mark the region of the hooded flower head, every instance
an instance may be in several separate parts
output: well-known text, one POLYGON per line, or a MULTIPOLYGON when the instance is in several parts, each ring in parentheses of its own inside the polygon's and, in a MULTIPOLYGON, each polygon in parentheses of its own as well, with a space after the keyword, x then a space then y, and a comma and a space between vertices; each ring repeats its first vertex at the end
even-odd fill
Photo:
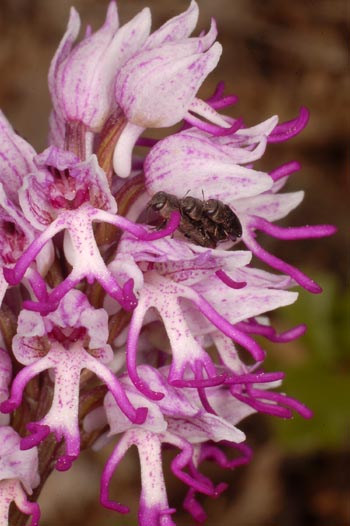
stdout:
POLYGON ((80 16, 73 7, 71 11, 67 29, 52 62, 49 73, 49 85, 53 102, 55 114, 59 120, 68 123, 78 121, 91 130, 98 132, 113 109, 113 87, 117 73, 126 60, 136 52, 148 36, 151 22, 149 9, 145 9, 126 25, 119 27, 119 22, 116 3, 112 1, 109 5, 104 25, 96 33, 91 33, 91 28, 87 28, 86 33, 82 40, 75 44, 80 28, 80 16))
POLYGON ((114 169, 119 176, 126 177, 131 173, 131 151, 137 139, 146 128, 161 128, 171 126, 190 116, 191 111, 225 127, 229 125, 212 108, 196 98, 197 91, 209 73, 217 66, 222 50, 221 45, 215 41, 217 34, 216 25, 214 19, 208 33, 197 37, 190 37, 198 19, 198 6, 193 0, 187 11, 169 21, 148 38, 138 52, 126 62, 117 75, 115 87, 115 98, 127 120, 127 124, 120 137, 114 152, 114 169))

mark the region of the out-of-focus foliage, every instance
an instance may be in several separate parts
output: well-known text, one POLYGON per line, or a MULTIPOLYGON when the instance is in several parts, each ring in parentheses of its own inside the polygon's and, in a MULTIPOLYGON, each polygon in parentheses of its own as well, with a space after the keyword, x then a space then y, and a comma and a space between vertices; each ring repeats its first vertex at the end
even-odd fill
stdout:
POLYGON ((297 394, 314 412, 314 418, 308 422, 297 417, 291 426, 287 422, 274 420, 273 423, 277 441, 283 446, 297 450, 301 448, 316 449, 333 446, 339 448, 346 447, 350 436, 350 413, 349 409, 350 393, 349 373, 350 369, 350 290, 341 288, 339 281, 330 273, 323 273, 315 277, 324 288, 323 295, 310 295, 300 291, 299 301, 279 314, 279 323, 284 327, 304 321, 308 327, 306 334, 296 343, 294 350, 290 344, 289 354, 285 350, 281 356, 277 349, 272 350, 272 360, 276 369, 283 368, 286 372, 285 391, 293 395, 297 394))

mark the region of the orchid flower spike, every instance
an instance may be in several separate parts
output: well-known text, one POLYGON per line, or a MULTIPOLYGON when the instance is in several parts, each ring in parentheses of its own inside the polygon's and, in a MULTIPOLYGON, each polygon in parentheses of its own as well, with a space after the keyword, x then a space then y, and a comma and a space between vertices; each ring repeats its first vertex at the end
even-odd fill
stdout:
POLYGON ((115 0, 111 0, 102 26, 94 32, 89 25, 80 38, 80 16, 72 7, 66 31, 53 58, 48 76, 52 105, 48 146, 39 154, 12 127, 0 111, 0 526, 17 525, 21 513, 30 518, 30 526, 39 526, 40 510, 36 500, 52 470, 69 470, 84 448, 100 449, 110 442, 110 454, 101 474, 100 501, 105 508, 125 514, 129 511, 110 484, 124 455, 135 445, 139 456, 141 485, 138 518, 139 526, 176 526, 176 509, 163 472, 163 449, 172 450, 171 472, 186 487, 183 506, 198 526, 206 521, 205 498, 219 498, 228 484, 213 480, 202 465, 212 461, 218 468, 233 470, 251 461, 250 434, 243 431, 242 422, 257 413, 290 420, 295 414, 310 419, 313 411, 283 391, 284 371, 268 371, 267 353, 272 344, 284 345, 303 335, 307 326, 302 322, 278 332, 269 314, 298 300, 297 284, 316 294, 322 289, 301 270, 264 249, 260 232, 284 240, 322 238, 335 232, 333 225, 281 226, 275 223, 286 216, 303 200, 304 192, 283 192, 286 181, 301 166, 294 160, 266 171, 256 165, 270 145, 294 138, 307 125, 308 110, 302 107, 297 118, 282 123, 276 114, 251 127, 228 111, 238 97, 226 93, 222 81, 207 100, 199 99, 198 90, 218 63, 222 50, 214 18, 205 31, 195 34, 199 13, 197 1, 191 0, 187 8, 151 32, 151 12, 147 7, 121 26, 115 0), (273 270, 255 268, 255 256, 273 270), (148 129, 157 129, 157 139, 148 136, 148 129))

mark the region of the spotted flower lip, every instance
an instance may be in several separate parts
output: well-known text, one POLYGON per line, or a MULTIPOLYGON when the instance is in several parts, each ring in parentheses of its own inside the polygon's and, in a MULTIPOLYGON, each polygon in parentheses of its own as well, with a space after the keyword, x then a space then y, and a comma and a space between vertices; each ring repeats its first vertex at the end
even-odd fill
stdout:
POLYGON ((86 299, 85 295, 78 291, 69 291, 55 312, 44 317, 34 312, 23 310, 20 314, 17 333, 13 341, 13 351, 17 360, 25 366, 18 374, 12 384, 10 398, 2 402, 0 406, 2 412, 7 413, 12 411, 21 404, 24 388, 28 381, 39 373, 49 368, 55 370, 55 387, 53 400, 49 412, 38 422, 28 424, 27 429, 32 433, 21 440, 21 449, 28 449, 40 443, 50 432, 54 432, 58 440, 64 438, 66 442, 66 453, 59 458, 56 467, 60 470, 68 470, 72 462, 79 455, 80 441, 78 425, 79 383, 81 369, 86 368, 92 371, 106 383, 124 412, 136 423, 142 423, 146 415, 145 408, 135 409, 130 403, 119 382, 105 364, 111 361, 113 355, 111 347, 106 343, 108 336, 108 315, 103 309, 93 309, 86 299))
MULTIPOLYGON (((205 349, 196 338, 212 334, 221 333, 247 348, 257 362, 263 360, 264 352, 252 339, 238 330, 237 323, 278 307, 292 303, 297 299, 296 293, 275 288, 290 285, 290 281, 284 278, 280 279, 262 271, 244 271, 243 265, 249 262, 251 255, 247 252, 239 251, 229 252, 213 250, 207 250, 199 255, 194 252, 186 254, 181 250, 182 242, 175 239, 164 239, 148 243, 134 242, 128 243, 129 236, 125 236, 120 247, 121 252, 132 253, 135 260, 142 267, 144 260, 153 262, 149 271, 144 267, 142 287, 138 294, 139 301, 131 319, 127 345, 127 364, 130 377, 141 392, 152 399, 160 399, 162 395, 149 389, 148 383, 140 377, 136 367, 137 342, 145 316, 150 308, 156 309, 163 322, 172 350, 172 364, 170 368, 168 381, 171 385, 199 387, 212 386, 225 382, 226 374, 219 372, 205 349), (223 266, 236 282, 244 283, 244 287, 232 288, 218 278, 216 271, 223 266), (168 260, 164 261, 164 254, 168 254, 168 260), (189 360, 188 349, 192 349, 189 360), (235 309, 231 308, 232 304, 236 305, 235 309)), ((230 359, 225 352, 221 357, 223 361, 233 359, 236 352, 232 350, 230 359)))
POLYGON ((179 213, 175 211, 168 225, 161 231, 150 231, 116 214, 117 206, 114 198, 110 191, 104 171, 99 166, 95 155, 82 162, 71 152, 62 151, 55 147, 50 147, 36 158, 37 171, 26 176, 20 191, 20 201, 25 215, 37 229, 42 231, 19 257, 13 268, 5 267, 2 274, 10 285, 18 284, 33 261, 45 251, 45 247, 56 234, 65 230, 64 247, 65 256, 73 268, 71 273, 49 295, 39 275, 35 278, 34 293, 39 292, 38 302, 27 300, 25 306, 44 313, 52 312, 66 293, 77 285, 82 278, 86 277, 89 282, 96 280, 118 301, 128 310, 132 310, 137 302, 133 289, 133 281, 129 280, 121 286, 108 269, 101 255, 93 233, 93 223, 98 221, 107 222, 119 228, 128 230, 138 237, 145 239, 156 239, 169 234, 176 228, 179 222, 179 213))
MULTIPOLYGON (((146 365, 141 366, 143 375, 148 384, 165 394, 163 399, 158 402, 147 400, 133 385, 127 375, 122 375, 121 380, 131 400, 136 404, 143 400, 148 408, 148 415, 142 430, 137 430, 134 424, 129 422, 116 406, 109 393, 105 398, 105 405, 107 420, 110 427, 109 436, 123 434, 107 463, 101 481, 101 502, 107 507, 125 514, 129 510, 125 506, 109 499, 109 484, 112 476, 123 456, 133 444, 138 448, 141 466, 142 490, 140 502, 139 525, 144 526, 149 525, 149 517, 153 517, 151 524, 174 524, 169 517, 173 510, 169 508, 161 465, 160 450, 162 443, 170 444, 181 451, 170 464, 174 475, 189 487, 189 492, 184 505, 197 520, 201 509, 200 515, 203 521, 206 516, 194 497, 196 492, 215 497, 225 489, 225 483, 214 486, 208 478, 199 472, 200 461, 212 457, 221 467, 230 468, 248 462, 251 452, 247 446, 241 443, 244 439, 244 435, 237 431, 236 425, 256 410, 246 397, 232 396, 232 392, 226 386, 217 386, 208 393, 208 407, 203 407, 203 401, 196 390, 173 387, 166 380, 168 374, 167 367, 160 368, 156 371, 146 365), (238 450, 243 455, 230 461, 214 443, 224 443, 238 450)), ((267 382, 276 386, 281 375, 275 373, 268 375, 246 375, 247 382, 267 382)), ((281 414, 289 418, 292 414, 279 405, 284 398, 267 397, 272 408, 281 409, 281 414)), ((283 402, 293 409, 302 412, 308 413, 291 399, 286 398, 283 402)), ((94 425, 94 419, 92 414, 88 416, 87 429, 94 425)))
POLYGON ((35 277, 33 288, 38 298, 38 302, 30 300, 23 302, 26 307, 44 313, 48 313, 56 309, 60 300, 85 277, 91 283, 96 279, 104 289, 128 311, 133 310, 137 304, 137 300, 133 291, 133 281, 129 280, 120 286, 113 275, 107 267, 100 253, 93 234, 92 222, 97 221, 105 221, 118 227, 123 228, 144 239, 156 239, 167 235, 177 228, 179 221, 178 211, 174 213, 167 227, 157 232, 149 232, 141 226, 134 224, 123 217, 110 214, 102 210, 95 209, 89 205, 85 205, 76 210, 68 211, 58 216, 40 236, 38 236, 18 260, 13 268, 3 268, 4 277, 9 284, 14 285, 19 283, 32 262, 51 238, 60 231, 67 229, 70 235, 65 237, 66 245, 65 250, 67 259, 72 265, 72 272, 48 295, 45 284, 39 274, 35 277), (80 241, 84 238, 84 244, 80 241))
MULTIPOLYGON (((142 490, 140 502, 139 524, 143 526, 162 523, 168 525, 174 524, 170 517, 173 510, 169 508, 161 465, 161 443, 170 444, 181 451, 172 462, 172 470, 177 477, 195 491, 214 496, 224 489, 221 485, 214 486, 209 479, 197 471, 195 458, 197 445, 207 440, 210 435, 210 440, 217 441, 231 439, 237 444, 244 439, 244 434, 237 430, 235 423, 254 411, 249 407, 234 401, 227 390, 222 390, 219 408, 225 406, 226 395, 229 397, 229 403, 234 404, 236 410, 229 413, 234 416, 234 420, 228 421, 203 409, 200 400, 193 390, 175 389, 166 383, 166 372, 163 376, 162 370, 156 371, 143 365, 143 373, 149 384, 166 394, 160 403, 146 401, 148 408, 148 418, 141 432, 127 423, 122 415, 117 411, 110 397, 106 396, 105 403, 107 417, 110 428, 110 435, 119 434, 122 430, 124 434, 107 463, 101 481, 101 502, 107 507, 125 513, 129 508, 110 500, 108 493, 110 480, 119 462, 129 447, 136 445, 139 452, 141 464, 142 490)), ((135 389, 128 378, 124 377, 125 386, 131 398, 135 397, 135 402, 141 395, 135 389)))
MULTIPOLYGON (((200 442, 209 436, 212 441, 231 440, 238 443, 244 440, 245 435, 234 426, 244 418, 254 412, 248 405, 241 404, 231 397, 228 390, 217 387, 211 391, 212 402, 217 410, 216 414, 206 412, 201 403, 196 390, 172 386, 167 382, 168 368, 164 367, 157 371, 145 365, 139 367, 146 382, 154 388, 163 393, 164 397, 158 402, 148 400, 137 390, 125 374, 121 381, 130 397, 137 405, 144 403, 148 406, 147 417, 144 424, 144 428, 151 432, 160 433, 165 432, 171 425, 174 431, 177 429, 176 422, 179 418, 179 429, 181 429, 181 420, 187 420, 192 421, 193 429, 184 426, 180 433, 191 442, 195 443, 200 442), (228 420, 220 420, 219 416, 224 410, 228 420), (235 405, 235 410, 229 409, 226 404, 235 405), (209 423, 211 419, 216 422, 215 427, 209 423), (225 398, 226 403, 222 403, 225 398)), ((136 426, 128 421, 120 411, 115 411, 115 403, 108 394, 105 399, 105 405, 110 429, 109 434, 116 434, 136 426)))

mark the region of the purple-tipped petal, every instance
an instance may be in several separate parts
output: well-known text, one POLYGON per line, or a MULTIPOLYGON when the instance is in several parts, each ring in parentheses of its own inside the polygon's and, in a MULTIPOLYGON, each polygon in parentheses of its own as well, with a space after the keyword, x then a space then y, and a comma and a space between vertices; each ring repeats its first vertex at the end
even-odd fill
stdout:
POLYGON ((42 425, 34 423, 29 423, 26 427, 31 434, 21 439, 20 446, 22 450, 26 450, 38 445, 49 435, 50 431, 50 427, 46 425, 42 425))
POLYGON ((205 122, 190 113, 187 113, 184 119, 187 123, 206 133, 211 134, 215 137, 220 137, 229 136, 235 133, 239 129, 241 128, 243 123, 242 119, 237 119, 231 126, 229 125, 225 127, 221 127, 216 125, 205 122))
POLYGON ((215 273, 218 278, 229 287, 233 288, 234 289, 239 289, 243 288, 247 286, 247 282, 238 282, 232 279, 221 269, 220 269, 215 272, 215 273))
POLYGON ((301 165, 299 162, 295 161, 291 161, 282 165, 276 169, 270 172, 269 173, 269 174, 274 181, 277 181, 292 174, 300 170, 301 169, 301 165))
POLYGON ((306 126, 308 122, 309 118, 309 112, 306 107, 301 107, 298 117, 290 121, 277 125, 276 127, 269 137, 267 142, 274 143, 283 142, 299 134, 306 126))
POLYGON ((61 471, 65 471, 69 470, 72 466, 73 462, 75 461, 77 457, 76 456, 68 455, 63 455, 56 461, 55 466, 56 470, 61 471))
POLYGON ((256 242, 252 236, 250 236, 245 238, 245 243, 248 248, 253 252, 253 254, 273 268, 280 271, 285 274, 290 276, 300 285, 307 290, 313 293, 317 294, 322 292, 322 288, 315 282, 298 269, 266 251, 256 242))
POLYGON ((327 237, 334 234, 337 230, 336 226, 330 225, 316 225, 310 226, 310 225, 299 227, 281 227, 277 225, 274 225, 262 218, 254 217, 251 221, 251 226, 268 234, 279 239, 291 240, 296 239, 303 239, 327 237))
POLYGON ((117 466, 126 452, 133 443, 132 437, 125 434, 123 436, 116 446, 112 454, 106 463, 101 477, 100 494, 100 503, 105 507, 112 510, 120 513, 125 514, 129 512, 129 508, 125 506, 109 499, 109 485, 112 477, 117 466))
POLYGON ((280 343, 284 343, 292 341, 299 338, 306 332, 307 328, 306 324, 301 324, 294 327, 282 333, 278 334, 275 329, 271 326, 260 324, 255 321, 249 321, 245 322, 238 323, 239 328, 246 332, 253 334, 258 334, 263 336, 273 342, 280 343))

